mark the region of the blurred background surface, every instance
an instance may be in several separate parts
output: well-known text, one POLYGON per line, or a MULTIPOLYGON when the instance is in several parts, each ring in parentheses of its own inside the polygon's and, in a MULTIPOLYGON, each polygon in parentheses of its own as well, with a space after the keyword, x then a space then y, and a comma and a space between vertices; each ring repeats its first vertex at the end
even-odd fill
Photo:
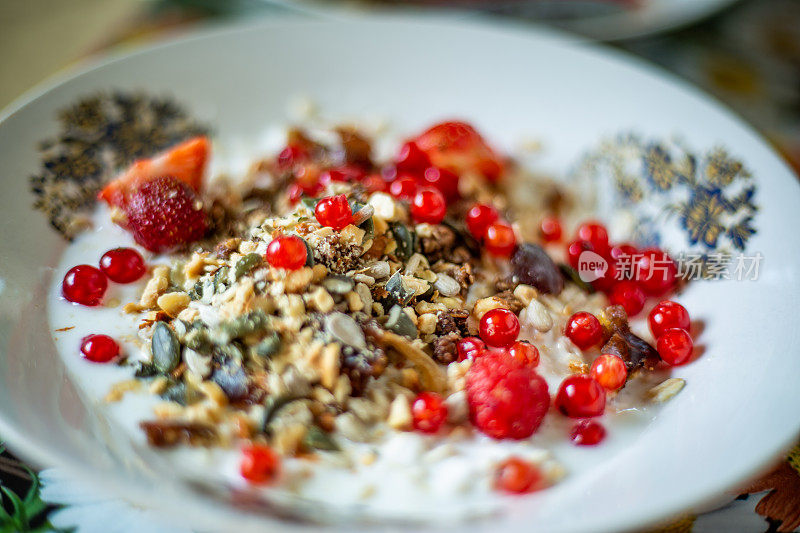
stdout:
POLYGON ((1 0, 0 9, 0 108, 5 106, 28 89, 57 71, 89 57, 126 50, 153 40, 179 34, 202 25, 246 18, 299 14, 315 17, 337 17, 356 16, 362 12, 411 12, 428 10, 454 17, 485 17, 527 23, 542 23, 579 32, 589 39, 599 38, 666 68, 717 96, 767 136, 795 167, 800 171, 800 0, 346 0, 1 0))

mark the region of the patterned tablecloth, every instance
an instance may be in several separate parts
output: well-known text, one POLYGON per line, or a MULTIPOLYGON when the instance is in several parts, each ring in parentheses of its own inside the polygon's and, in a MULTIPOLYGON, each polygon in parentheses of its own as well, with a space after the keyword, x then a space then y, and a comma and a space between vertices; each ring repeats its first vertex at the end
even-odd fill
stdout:
MULTIPOLYGON (((800 173, 800 0, 756 0, 743 2, 733 8, 699 25, 676 33, 640 39, 614 45, 658 64, 698 85, 719 98, 762 132, 800 173)), ((119 532, 142 531, 172 533, 180 530, 162 525, 155 515, 119 500, 110 500, 57 470, 46 470, 36 474, 5 452, 0 457, 0 489, 4 503, 0 511, 0 532, 67 530, 74 527, 77 532, 106 532, 111 522, 119 532)), ((800 449, 799 445, 766 474, 732 493, 730 502, 719 509, 697 516, 689 514, 677 517, 660 527, 658 531, 687 532, 746 531, 793 531, 800 528, 800 449)), ((257 2, 216 3, 202 0, 183 0, 151 4, 104 39, 93 51, 134 44, 161 36, 167 32, 181 31, 209 18, 224 16, 249 16, 255 12, 268 13, 271 8, 257 2)))

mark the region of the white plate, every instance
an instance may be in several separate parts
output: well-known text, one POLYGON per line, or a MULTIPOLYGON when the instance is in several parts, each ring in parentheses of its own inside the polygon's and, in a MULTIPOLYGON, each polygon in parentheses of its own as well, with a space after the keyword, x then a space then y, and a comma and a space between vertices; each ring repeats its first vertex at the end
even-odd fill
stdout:
MULTIPOLYGON (((458 527, 577 531, 631 529, 712 501, 763 467, 796 438, 800 427, 800 397, 795 392, 800 363, 795 301, 800 292, 800 234, 800 186, 781 160, 751 129, 707 97, 651 68, 614 52, 575 44, 551 32, 444 22, 440 20, 368 18, 347 22, 272 21, 206 32, 109 61, 77 75, 65 76, 26 96, 4 114, 0 126, 0 174, 3 180, 0 211, 0 433, 15 451, 41 464, 67 464, 77 473, 144 506, 168 509, 170 515, 207 529, 259 530, 268 519, 230 504, 238 496, 225 493, 217 497, 171 479, 152 479, 135 466, 147 453, 130 448, 92 408, 83 404, 63 369, 44 321, 44 290, 65 245, 33 208, 26 178, 40 170, 39 141, 57 133, 57 111, 96 91, 134 88, 174 96, 196 116, 211 123, 219 140, 246 139, 285 119, 285 103, 298 94, 309 96, 334 117, 385 117, 408 132, 446 116, 465 116, 506 149, 522 138, 539 137, 547 153, 538 167, 564 173, 603 137, 633 130, 650 140, 679 134, 687 147, 700 153, 721 144, 753 174, 756 233, 746 242, 746 253, 760 252, 764 257, 758 281, 695 282, 681 299, 704 326, 700 342, 706 349, 699 359, 679 371, 689 384, 628 447, 611 456, 601 448, 586 451, 598 459, 587 470, 573 472, 555 488, 515 501, 504 517, 458 527), (116 455, 121 449, 128 454, 123 464, 116 455)), ((676 224, 664 237, 675 244, 686 233, 676 224)), ((272 527, 292 528, 283 521, 272 527)))
MULTIPOLYGON (((513 0, 501 3, 496 0, 474 1, 453 2, 450 13, 458 12, 459 8, 474 9, 479 12, 500 13, 508 16, 544 22, 587 37, 608 41, 636 38, 678 29, 699 21, 733 4, 738 0, 642 0, 634 6, 626 6, 603 1, 589 2, 554 0, 550 1, 534 0, 527 1, 513 0)), ((279 5, 288 9, 323 16, 331 16, 335 13, 356 14, 366 9, 376 11, 399 10, 419 10, 427 7, 420 1, 405 6, 401 1, 393 4, 376 2, 351 0, 263 0, 268 3, 279 5)), ((432 2, 428 9, 445 10, 448 2, 432 2)))

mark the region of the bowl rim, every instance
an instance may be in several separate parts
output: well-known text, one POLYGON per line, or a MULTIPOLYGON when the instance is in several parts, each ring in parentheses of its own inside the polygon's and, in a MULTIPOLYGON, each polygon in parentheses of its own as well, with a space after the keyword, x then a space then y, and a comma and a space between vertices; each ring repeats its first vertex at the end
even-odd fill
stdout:
MULTIPOLYGON (((346 20, 322 20, 291 16, 274 17, 244 21, 231 21, 204 25, 179 36, 171 36, 132 50, 122 49, 91 57, 58 71, 21 95, 0 111, 0 128, 11 117, 62 85, 111 64, 166 48, 211 38, 228 36, 287 24, 300 26, 350 24, 410 24, 434 27, 442 25, 457 29, 477 30, 493 34, 499 32, 534 41, 540 40, 568 48, 573 48, 595 59, 607 60, 618 66, 627 66, 650 78, 659 79, 684 96, 692 97, 733 121, 750 137, 749 142, 766 151, 790 176, 795 175, 786 162, 753 127, 727 106, 693 85, 660 67, 632 54, 601 43, 593 43, 552 28, 542 27, 523 22, 450 19, 439 14, 425 15, 383 15, 365 14, 346 20)), ((759 459, 730 469, 725 477, 721 475, 713 493, 707 490, 702 497, 685 498, 648 516, 632 513, 625 519, 602 525, 609 530, 626 530, 637 529, 662 522, 691 507, 706 505, 718 501, 720 493, 757 474, 795 443, 800 429, 800 417, 781 438, 775 438, 759 459)), ((128 494, 124 498, 129 501, 146 502, 163 511, 163 506, 144 486, 132 487, 121 478, 109 479, 99 471, 76 468, 55 443, 32 442, 0 413, 0 433, 16 454, 35 464, 61 466, 97 486, 112 489, 115 494, 128 494)), ((184 510, 208 516, 212 514, 199 496, 195 502, 179 501, 184 510)), ((262 524, 271 522, 285 528, 305 527, 272 517, 258 516, 262 524)), ((218 517, 232 509, 216 505, 218 517)), ((800 188, 800 181, 793 182, 800 188)), ((207 498, 210 503, 217 500, 207 498)))

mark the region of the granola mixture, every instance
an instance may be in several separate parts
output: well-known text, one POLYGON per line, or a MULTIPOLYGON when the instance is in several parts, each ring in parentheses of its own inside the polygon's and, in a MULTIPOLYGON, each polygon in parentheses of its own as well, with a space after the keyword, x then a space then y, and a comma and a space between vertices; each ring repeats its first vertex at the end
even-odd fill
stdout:
MULTIPOLYGON (((688 322, 675 302, 660 302, 649 314, 656 348, 629 326, 628 315, 640 314, 647 298, 675 290, 675 274, 628 283, 601 278, 587 284, 577 273, 578 252, 590 251, 615 260, 613 248, 602 225, 592 222, 579 226, 577 240, 563 248, 561 225, 572 227, 577 215, 569 195, 551 182, 536 180, 491 148, 470 125, 454 122, 438 124, 405 144, 391 162, 375 161, 372 142, 355 128, 341 127, 321 135, 293 129, 282 152, 254 163, 244 180, 216 179, 206 187, 202 177, 210 147, 207 138, 193 139, 156 158, 138 162, 100 192, 113 220, 132 234, 139 245, 155 254, 146 264, 140 255, 111 249, 100 261, 100 270, 81 264, 65 276, 61 292, 67 300, 88 306, 101 305, 107 282, 127 283, 145 274, 137 301, 123 302, 122 311, 138 323, 138 352, 124 352, 106 335, 85 336, 81 349, 85 359, 132 367, 133 379, 113 385, 105 400, 115 403, 132 391, 144 391, 161 399, 140 427, 150 445, 160 448, 203 447, 232 449, 241 454, 240 473, 250 484, 296 485, 301 482, 282 471, 281 463, 290 460, 347 466, 356 460, 366 467, 386 454, 416 447, 409 438, 420 434, 445 459, 458 453, 457 442, 515 442, 515 448, 499 448, 481 473, 484 485, 502 492, 529 492, 551 486, 565 471, 536 441, 539 428, 583 418, 560 437, 585 446, 600 443, 605 431, 595 417, 614 410, 628 383, 667 365, 685 363, 688 322)), ((684 382, 674 378, 651 390, 648 401, 663 402, 679 392, 684 382)), ((651 259, 661 251, 625 249, 651 259)))

